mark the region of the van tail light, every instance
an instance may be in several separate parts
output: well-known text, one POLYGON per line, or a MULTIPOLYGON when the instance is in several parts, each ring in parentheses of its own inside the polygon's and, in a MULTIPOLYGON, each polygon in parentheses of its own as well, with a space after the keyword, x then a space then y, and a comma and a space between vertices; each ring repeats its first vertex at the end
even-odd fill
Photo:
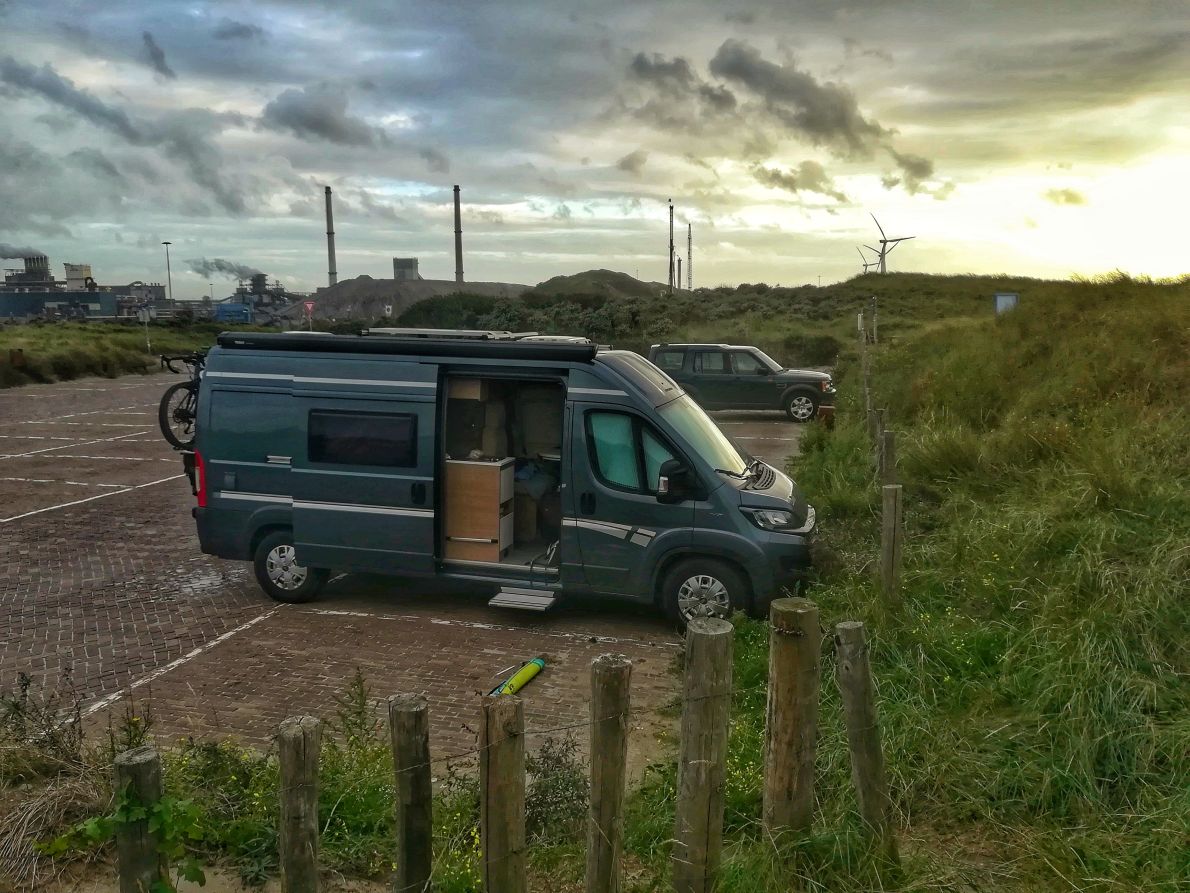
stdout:
POLYGON ((196 476, 197 475, 196 489, 197 503, 198 507, 206 507, 208 494, 207 491, 207 476, 205 472, 205 464, 200 453, 195 451, 194 455, 196 476))

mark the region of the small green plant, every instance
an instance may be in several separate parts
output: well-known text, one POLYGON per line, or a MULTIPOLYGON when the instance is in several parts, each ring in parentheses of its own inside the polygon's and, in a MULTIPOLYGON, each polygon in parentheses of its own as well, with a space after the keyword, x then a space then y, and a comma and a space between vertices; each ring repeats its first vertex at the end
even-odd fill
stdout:
POLYGON ((173 874, 161 876, 147 893, 175 893, 180 880, 205 885, 205 873, 192 849, 202 842, 200 810, 193 801, 165 795, 152 804, 143 804, 128 787, 117 793, 111 812, 104 815, 91 817, 39 847, 42 855, 59 856, 75 851, 92 852, 113 840, 121 826, 143 822, 156 840, 159 852, 168 862, 173 874))
POLYGON ((555 843, 572 842, 582 836, 589 796, 587 767, 579 756, 577 743, 573 737, 560 738, 546 737, 536 752, 526 755, 526 766, 529 779, 526 791, 526 833, 532 841, 555 843))

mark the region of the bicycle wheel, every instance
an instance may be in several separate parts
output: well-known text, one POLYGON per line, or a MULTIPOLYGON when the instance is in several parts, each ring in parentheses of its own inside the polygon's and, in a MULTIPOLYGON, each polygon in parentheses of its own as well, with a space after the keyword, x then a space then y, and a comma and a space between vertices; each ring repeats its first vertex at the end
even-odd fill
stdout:
POLYGON ((166 440, 177 449, 188 449, 194 444, 197 401, 196 387, 190 382, 180 382, 173 385, 165 392, 159 406, 159 425, 166 440))

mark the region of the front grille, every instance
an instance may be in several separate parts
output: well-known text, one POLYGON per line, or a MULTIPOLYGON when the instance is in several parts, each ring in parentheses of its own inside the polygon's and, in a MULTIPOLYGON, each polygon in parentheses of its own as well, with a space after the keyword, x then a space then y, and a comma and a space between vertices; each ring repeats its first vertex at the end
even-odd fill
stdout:
POLYGON ((763 464, 759 467, 759 471, 753 484, 754 489, 767 489, 775 482, 775 472, 768 466, 763 464))

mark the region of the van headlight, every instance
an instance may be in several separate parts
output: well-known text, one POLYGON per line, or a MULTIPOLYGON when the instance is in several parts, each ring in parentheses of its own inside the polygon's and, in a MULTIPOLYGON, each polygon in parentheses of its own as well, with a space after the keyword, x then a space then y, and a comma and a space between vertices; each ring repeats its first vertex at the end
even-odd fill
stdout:
POLYGON ((813 510, 809 508, 809 515, 805 518, 798 518, 793 512, 781 510, 762 509, 745 509, 745 513, 756 526, 762 529, 779 532, 790 533, 803 532, 813 525, 813 510))

